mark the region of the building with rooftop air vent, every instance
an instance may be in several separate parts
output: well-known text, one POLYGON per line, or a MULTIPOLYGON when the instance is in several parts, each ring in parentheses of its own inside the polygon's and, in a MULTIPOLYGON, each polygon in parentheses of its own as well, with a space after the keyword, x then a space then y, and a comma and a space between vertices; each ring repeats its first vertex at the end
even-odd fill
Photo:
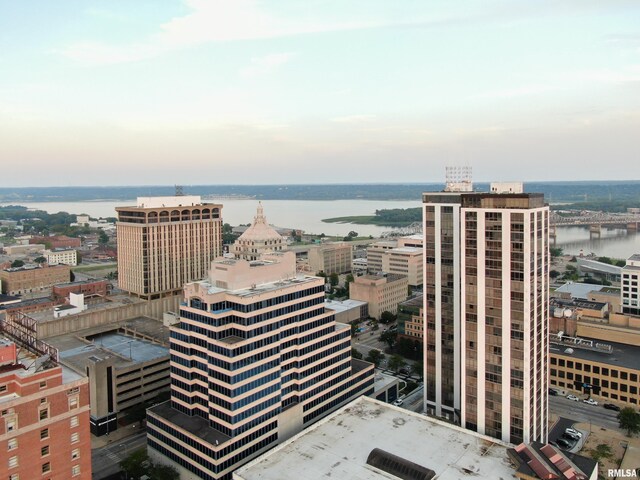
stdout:
POLYGON ((233 471, 251 459, 294 435, 356 397, 374 392, 374 369, 372 364, 352 359, 350 326, 335 322, 335 312, 324 308, 324 279, 296 273, 295 252, 277 252, 263 255, 256 261, 222 258, 212 262, 208 279, 186 285, 178 324, 171 328, 170 358, 171 372, 171 400, 147 410, 148 450, 153 461, 168 464, 179 470, 181 479, 229 479, 233 471))

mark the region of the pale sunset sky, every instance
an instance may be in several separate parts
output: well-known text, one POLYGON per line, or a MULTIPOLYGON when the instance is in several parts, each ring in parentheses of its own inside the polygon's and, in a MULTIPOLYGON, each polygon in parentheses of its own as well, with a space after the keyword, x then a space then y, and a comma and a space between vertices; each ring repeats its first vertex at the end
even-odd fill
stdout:
POLYGON ((640 0, 177 0, 0 0, 0 186, 195 184, 442 182, 445 165, 471 165, 475 180, 640 180, 640 0))

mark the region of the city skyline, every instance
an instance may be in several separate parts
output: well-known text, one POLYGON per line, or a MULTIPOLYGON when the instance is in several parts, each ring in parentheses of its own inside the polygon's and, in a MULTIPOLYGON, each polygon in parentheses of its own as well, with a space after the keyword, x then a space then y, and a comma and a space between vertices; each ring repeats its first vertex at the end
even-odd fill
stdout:
POLYGON ((24 2, 1 6, 0 69, 0 146, 4 184, 16 186, 66 185, 282 183, 283 170, 289 183, 312 183, 440 181, 445 164, 468 164, 483 175, 477 181, 518 178, 526 181, 640 178, 635 134, 640 126, 640 5, 630 1, 503 2, 404 2, 400 5, 379 1, 320 1, 308 2, 167 0, 147 3, 67 1, 61 4, 24 2), (47 170, 47 175, 23 174, 47 170))

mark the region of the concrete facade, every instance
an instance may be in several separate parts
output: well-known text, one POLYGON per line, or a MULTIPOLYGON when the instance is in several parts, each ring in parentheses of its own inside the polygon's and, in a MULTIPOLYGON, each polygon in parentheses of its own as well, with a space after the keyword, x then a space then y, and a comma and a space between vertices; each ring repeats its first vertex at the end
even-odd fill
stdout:
POLYGON ((294 252, 264 254, 259 261, 220 259, 212 263, 208 280, 185 285, 185 304, 180 307, 180 324, 171 327, 171 401, 148 409, 148 451, 154 461, 169 464, 177 468, 182 479, 229 479, 234 470, 252 458, 290 437, 357 396, 373 392, 373 365, 351 359, 350 326, 336 323, 333 312, 324 308, 324 279, 296 274, 294 252))
POLYGON ((425 341, 425 411, 438 416, 444 416, 469 429, 512 443, 547 441, 548 333, 549 211, 542 194, 451 192, 423 194, 425 280, 424 285, 425 341))
POLYGON ((322 271, 326 274, 336 273, 341 274, 350 272, 353 254, 353 250, 352 245, 348 242, 337 242, 333 243, 327 243, 319 245, 310 246, 308 255, 309 263, 309 268, 312 274, 316 274, 322 271))
POLYGON ((640 317, 640 254, 636 254, 627 259, 626 265, 622 268, 621 281, 621 304, 622 308, 621 313, 628 314, 640 317))
POLYGON ((222 205, 202 203, 199 196, 138 198, 137 206, 116 208, 119 220, 117 224, 118 280, 120 288, 146 299, 157 298, 164 295, 179 293, 185 283, 204 278, 211 261, 222 254, 222 205))

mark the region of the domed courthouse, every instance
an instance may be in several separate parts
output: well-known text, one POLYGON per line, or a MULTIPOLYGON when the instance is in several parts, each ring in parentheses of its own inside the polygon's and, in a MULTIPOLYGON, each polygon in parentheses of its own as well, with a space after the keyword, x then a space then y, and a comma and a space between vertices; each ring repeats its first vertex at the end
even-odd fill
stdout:
POLYGON ((271 252, 277 252, 285 249, 286 243, 283 237, 279 234, 268 223, 264 214, 262 205, 259 203, 253 223, 233 244, 231 251, 237 258, 249 261, 257 260, 262 253, 271 252))

